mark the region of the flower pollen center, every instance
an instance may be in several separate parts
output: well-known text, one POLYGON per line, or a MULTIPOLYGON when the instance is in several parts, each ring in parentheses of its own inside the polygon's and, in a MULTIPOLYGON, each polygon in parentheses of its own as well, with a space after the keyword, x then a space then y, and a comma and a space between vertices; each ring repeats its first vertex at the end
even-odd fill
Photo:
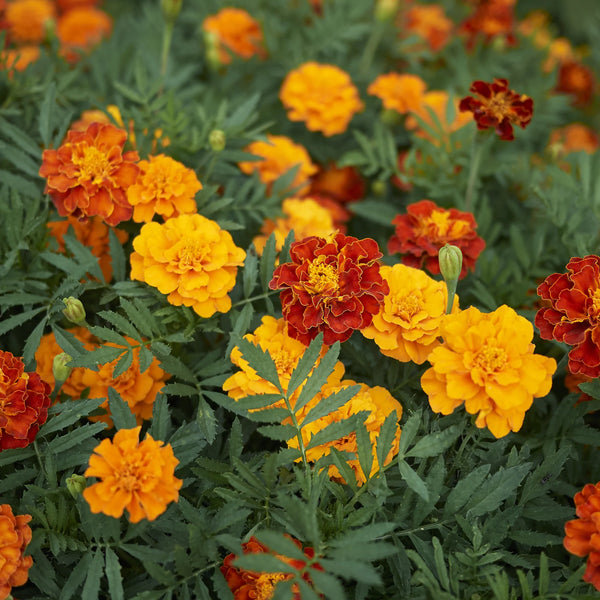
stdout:
POLYGON ((482 99, 482 103, 486 106, 487 110, 499 121, 506 117, 510 117, 511 111, 511 102, 505 93, 498 93, 487 99, 482 99))
POLYGON ((308 267, 308 281, 305 288, 312 294, 321 294, 325 293, 329 295, 337 295, 339 291, 339 276, 335 267, 330 264, 323 263, 325 257, 319 256, 317 259, 311 262, 308 267))
POLYGON ((502 348, 485 345, 476 355, 474 361, 476 366, 477 366, 487 373, 492 373, 502 370, 508 362, 508 357, 506 351, 502 348))
POLYGON ((274 591, 276 584, 280 581, 286 580, 290 577, 282 573, 261 573, 257 579, 255 584, 256 590, 256 600, 270 600, 274 595, 274 591))
POLYGON ((101 185, 105 179, 109 178, 111 165, 107 155, 94 146, 88 146, 83 148, 83 153, 78 147, 72 158, 72 162, 79 168, 78 182, 81 183, 89 181, 95 185, 101 185))
POLYGON ((422 309, 422 304, 421 300, 413 295, 409 296, 397 297, 393 298, 394 313, 395 315, 408 320, 416 314, 418 314, 422 309))
POLYGON ((283 349, 281 349, 271 355, 275 363, 278 374, 290 375, 294 369, 297 361, 291 356, 289 352, 283 349))
POLYGON ((187 268, 192 268, 196 265, 202 262, 204 251, 204 244, 202 244, 200 240, 195 239, 186 241, 179 253, 179 258, 180 266, 187 268))
POLYGON ((141 486, 140 476, 138 470, 138 465, 130 462, 125 462, 116 474, 119 488, 128 492, 133 492, 139 489, 141 486))
POLYGON ((591 295, 591 304, 588 311, 590 315, 597 318, 600 317, 600 286, 593 291, 591 295))

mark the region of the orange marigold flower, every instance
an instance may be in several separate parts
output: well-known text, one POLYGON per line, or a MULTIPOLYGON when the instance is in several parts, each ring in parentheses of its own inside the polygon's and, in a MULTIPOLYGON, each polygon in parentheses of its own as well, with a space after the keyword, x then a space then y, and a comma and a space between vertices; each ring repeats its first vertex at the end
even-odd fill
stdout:
MULTIPOLYGON (((426 360, 432 350, 440 345, 439 337, 441 323, 444 318, 447 305, 447 289, 444 283, 433 280, 420 270, 400 264, 391 267, 383 265, 380 270, 383 279, 389 283, 390 292, 385 298, 380 310, 373 318, 372 324, 361 331, 364 336, 375 341, 382 354, 403 362, 414 362, 421 365, 426 360)), ((458 312, 458 299, 455 295, 453 312, 458 312)))
POLYGON ((67 60, 72 62, 77 60, 82 52, 87 52, 111 34, 113 25, 111 17, 103 11, 93 6, 81 6, 70 10, 59 17, 57 24, 57 36, 61 44, 61 51, 65 56, 67 60))
POLYGON ((593 484, 586 484, 583 489, 575 494, 574 499, 578 518, 565 523, 565 536, 563 543, 568 552, 580 557, 588 556, 586 568, 583 578, 586 582, 590 583, 600 592, 600 482, 593 484))
MULTIPOLYGON (((6 70, 10 70, 23 71, 31 64, 37 61, 40 56, 40 50, 39 46, 31 45, 24 45, 17 48, 4 50, 0 54, 0 64, 2 64, 6 70)), ((11 75, 9 72, 9 78, 11 75)))
POLYGON ((34 372, 25 372, 25 367, 23 361, 9 352, 0 350, 0 450, 27 447, 35 438, 41 425, 46 422, 48 410, 50 403, 50 387, 34 372))
POLYGON ((432 52, 439 52, 449 41, 454 28, 454 24, 446 15, 442 6, 438 4, 421 5, 417 4, 409 8, 403 16, 403 32, 409 35, 415 34, 425 40, 432 52))
POLYGON ((419 76, 411 74, 401 74, 393 72, 391 73, 379 75, 368 87, 367 92, 381 99, 385 109, 394 110, 401 114, 405 114, 411 111, 417 111, 422 103, 426 88, 426 84, 419 76))
POLYGON ((31 515, 14 515, 11 506, 7 504, 0 504, 0 598, 9 598, 13 587, 24 585, 28 579, 28 572, 33 563, 32 556, 24 556, 24 552, 32 537, 32 533, 28 524, 31 520, 31 515))
POLYGON ((359 330, 371 324, 373 316, 378 312, 384 297, 389 291, 388 284, 381 277, 378 259, 382 257, 376 242, 369 238, 360 240, 354 237, 338 233, 329 239, 312 236, 292 243, 290 250, 291 262, 278 265, 269 284, 270 289, 279 289, 283 315, 288 324, 288 334, 307 345, 322 331, 325 345, 347 340, 355 330, 359 330))
POLYGON ((438 252, 441 247, 448 243, 459 247, 464 255, 460 278, 464 278, 469 270, 473 270, 478 256, 485 247, 485 241, 476 234, 477 224, 472 214, 452 208, 446 209, 439 207, 429 199, 408 205, 406 215, 397 215, 392 222, 397 228, 387 244, 389 254, 400 253, 404 264, 417 268, 425 268, 432 274, 439 274, 438 252))
POLYGON ((594 378, 600 377, 600 256, 588 255, 582 258, 574 257, 566 264, 567 273, 555 273, 547 277, 537 288, 538 295, 544 300, 549 301, 550 305, 542 307, 536 314, 535 325, 539 328, 542 339, 554 339, 574 347, 569 352, 568 370, 574 374, 582 374, 594 378))
POLYGON ((353 167, 349 166, 343 167, 339 167, 334 163, 330 163, 326 166, 319 166, 318 171, 311 179, 309 195, 321 195, 328 196, 340 203, 346 203, 360 200, 364 197, 365 191, 365 181, 359 172, 353 167))
POLYGON ((467 47, 472 47, 475 43, 478 37, 483 37, 485 43, 489 43, 492 39, 502 37, 510 45, 517 43, 514 35, 515 25, 514 7, 517 0, 482 0, 475 8, 473 13, 464 21, 461 27, 461 31, 465 32, 468 37, 467 47))
POLYGON ((154 440, 148 433, 143 441, 139 442, 140 426, 132 429, 120 429, 114 436, 113 440, 105 439, 95 448, 84 477, 98 477, 100 481, 88 487, 82 492, 93 513, 101 513, 117 518, 122 516, 124 509, 128 509, 130 522, 136 523, 145 518, 152 521, 165 511, 168 504, 173 501, 178 502, 178 491, 184 482, 174 476, 174 470, 179 462, 174 455, 170 444, 163 445, 162 441, 154 440))
POLYGON ((520 95, 508 89, 508 80, 495 78, 493 83, 478 81, 473 82, 469 91, 478 97, 467 96, 460 101, 459 107, 460 111, 471 111, 479 129, 484 130, 492 127, 502 140, 510 141, 514 139, 513 125, 517 125, 524 129, 531 121, 533 114, 533 100, 524 94, 520 95))
POLYGON ((290 138, 283 136, 274 136, 267 133, 267 141, 255 141, 245 148, 245 152, 256 155, 264 159, 257 161, 243 161, 238 164, 241 171, 249 175, 257 171, 261 181, 268 186, 294 167, 299 166, 291 186, 293 188, 299 188, 294 190, 295 196, 304 195, 309 188, 308 181, 311 176, 317 172, 317 167, 312 162, 308 153, 304 147, 293 142, 290 138))
POLYGON ((84 6, 94 6, 100 4, 102 0, 56 0, 59 8, 63 13, 74 8, 78 8, 84 6))
POLYGON ((134 207, 132 219, 136 222, 150 222, 155 214, 160 214, 164 219, 183 214, 197 212, 195 196, 202 186, 194 171, 168 156, 161 154, 157 156, 150 156, 150 161, 142 160, 137 164, 140 168, 140 174, 136 183, 128 188, 127 195, 130 204, 134 207))
MULTIPOLYGON (((348 418, 355 414, 362 412, 368 412, 364 423, 369 433, 371 444, 374 451, 380 433, 381 427, 388 416, 395 412, 399 423, 402 415, 402 406, 390 393, 387 389, 379 386, 371 387, 361 383, 359 392, 345 404, 333 412, 307 424, 303 424, 304 419, 312 408, 322 399, 341 390, 357 384, 354 380, 344 380, 337 384, 324 386, 318 395, 302 410, 298 420, 302 428, 303 443, 305 447, 309 444, 312 437, 329 425, 348 418)), ((372 473, 364 474, 358 460, 356 433, 353 432, 341 438, 306 450, 307 460, 314 462, 322 457, 330 454, 332 447, 340 451, 353 454, 354 458, 348 458, 347 462, 354 472, 359 485, 365 483, 368 478, 379 470, 380 466, 375 451, 373 455, 372 473)), ((384 462, 383 466, 388 464, 398 452, 401 430, 399 424, 396 429, 391 449, 384 462)), ((346 483, 335 465, 329 465, 329 476, 333 479, 346 483)), ((287 442, 289 447, 295 448, 299 447, 297 438, 292 438, 287 442)))
POLYGON ((114 226, 122 221, 130 219, 133 209, 127 200, 126 189, 135 183, 140 169, 135 163, 139 158, 137 151, 122 152, 127 136, 127 132, 110 124, 94 123, 89 125, 85 132, 69 131, 65 142, 57 149, 47 149, 43 151, 43 160, 39 174, 47 180, 44 192, 50 195, 61 217, 71 215, 81 220, 96 215, 101 216, 108 225, 114 226))
POLYGON ((56 15, 56 10, 54 4, 51 0, 14 0, 7 3, 4 12, 4 24, 7 29, 11 40, 18 43, 33 44, 37 44, 42 42, 46 36, 48 24, 53 21, 56 15))
POLYGON ((534 354, 533 327, 528 320, 520 316, 510 307, 504 305, 491 313, 481 313, 475 306, 446 317, 441 326, 441 334, 445 342, 432 351, 427 360, 433 365, 421 377, 422 388, 428 396, 432 411, 448 415, 464 402, 466 411, 477 416, 475 423, 479 428, 487 427, 497 439, 521 428, 526 411, 531 407, 534 398, 545 396, 550 390, 556 363, 554 359, 534 354))
POLYGON ((564 62, 559 66, 558 80, 555 91, 571 95, 574 106, 583 107, 589 104, 594 94, 596 83, 593 72, 589 67, 578 61, 573 60, 564 62))
POLYGON ((573 123, 564 127, 554 130, 550 135, 549 146, 556 149, 562 156, 572 153, 582 151, 592 155, 597 150, 600 145, 600 139, 597 133, 585 125, 580 123, 573 123))
POLYGON ((354 114, 363 110, 364 106, 357 89, 353 84, 348 74, 337 66, 326 64, 321 64, 311 61, 301 65, 287 74, 281 87, 279 96, 287 111, 288 118, 293 121, 304 121, 309 130, 322 132, 326 137, 345 132, 354 114))
POLYGON ((270 235, 274 232, 276 244, 276 250, 280 251, 288 234, 293 230, 295 241, 310 236, 326 237, 335 233, 336 229, 331 212, 312 198, 289 198, 283 201, 282 210, 285 216, 274 220, 266 219, 261 229, 261 235, 254 237, 253 242, 258 254, 262 255, 263 250, 270 235))
POLYGON ((247 60, 255 55, 261 58, 265 58, 267 54, 264 45, 262 29, 260 25, 247 11, 237 8, 226 7, 216 14, 206 18, 202 25, 203 31, 213 35, 217 45, 219 57, 221 64, 229 64, 232 60, 232 54, 247 60))
MULTIPOLYGON (((51 221, 47 223, 50 233, 58 241, 58 251, 62 253, 65 252, 64 236, 71 226, 76 237, 82 244, 90 249, 93 255, 97 257, 101 269, 106 283, 112 279, 112 258, 109 251, 109 227, 103 222, 101 218, 96 216, 91 218, 83 222, 71 216, 65 220, 59 221, 51 221)), ((112 230, 122 244, 126 242, 129 236, 126 232, 117 228, 113 228, 112 230)))
POLYGON ((570 41, 566 38, 562 37, 558 37, 551 42, 548 48, 548 56, 542 67, 543 71, 549 73, 557 66, 566 62, 576 61, 577 55, 570 41))
POLYGON ((145 224, 133 242, 134 251, 131 256, 131 279, 143 281, 168 295, 167 300, 175 306, 191 306, 198 315, 207 318, 218 312, 227 312, 231 307, 231 300, 227 294, 234 288, 238 267, 243 265, 246 253, 236 246, 230 234, 215 222, 198 214, 185 214, 167 220, 163 225, 153 222, 145 224))
POLYGON ((534 45, 539 48, 544 48, 549 47, 552 41, 552 37, 549 30, 550 16, 546 11, 538 10, 534 10, 518 23, 518 29, 521 34, 532 38, 534 45))

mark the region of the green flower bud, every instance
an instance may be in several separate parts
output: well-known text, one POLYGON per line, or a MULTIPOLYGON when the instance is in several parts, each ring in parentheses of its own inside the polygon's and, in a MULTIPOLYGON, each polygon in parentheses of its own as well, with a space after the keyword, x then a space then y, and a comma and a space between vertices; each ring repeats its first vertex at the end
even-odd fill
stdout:
POLYGON ((183 0, 161 0, 161 7, 166 20, 169 21, 174 22, 178 15, 181 9, 183 0))
POLYGON ((225 132, 219 129, 215 129, 210 132, 209 137, 209 143, 213 151, 217 152, 221 152, 225 148, 226 144, 226 136, 225 132))
POLYGON ((448 244, 446 244, 441 248, 440 248, 438 256, 440 271, 446 282, 453 281, 457 281, 461 273, 463 256, 459 247, 448 244))
POLYGON ((53 371, 53 375, 56 382, 64 382, 69 376, 73 368, 68 366, 68 364, 71 360, 71 356, 64 352, 54 356, 52 369, 53 371))
POLYGON ((380 117, 381 121, 385 124, 392 125, 390 126, 398 125, 402 121, 402 117, 398 111, 391 109, 385 109, 381 112, 380 117))
POLYGON ((77 496, 81 494, 86 487, 87 481, 85 477, 81 475, 74 474, 66 479, 66 485, 69 492, 73 498, 77 498, 77 496))
POLYGON ((373 195, 380 197, 384 195, 386 192, 387 186, 385 181, 379 180, 377 180, 372 183, 371 188, 373 195))
POLYGON ((384 22, 389 21, 393 19, 396 14, 398 10, 398 0, 378 0, 375 9, 375 17, 377 21, 384 22))
POLYGON ((204 31, 203 33, 207 64, 208 62, 209 67, 216 71, 223 66, 220 55, 219 48, 219 42, 218 37, 215 33, 204 31))
POLYGON ((75 298, 71 296, 67 298, 63 298, 63 303, 65 304, 66 308, 62 311, 65 317, 70 321, 76 324, 81 324, 85 322, 86 316, 86 312, 80 300, 75 298))

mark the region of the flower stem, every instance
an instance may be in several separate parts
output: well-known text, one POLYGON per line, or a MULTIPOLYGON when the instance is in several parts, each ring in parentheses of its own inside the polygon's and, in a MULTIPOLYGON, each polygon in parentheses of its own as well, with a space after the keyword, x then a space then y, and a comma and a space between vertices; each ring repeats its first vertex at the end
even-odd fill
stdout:
POLYGON ((367 73, 370 67, 376 50, 383 36, 384 31, 386 27, 386 23, 380 21, 376 21, 375 26, 372 28, 370 36, 365 46, 361 59, 359 67, 359 71, 362 76, 366 76, 367 73))
POLYGON ((167 20, 165 24, 165 29, 163 35, 163 40, 161 56, 161 72, 160 70, 161 78, 164 80, 167 70, 168 60, 169 54, 172 38, 174 23, 172 20, 167 20))
POLYGON ((233 308, 246 304, 253 301, 266 298, 271 296, 280 290, 272 290, 274 291, 267 292, 241 300, 233 304, 232 307, 233 308))
POLYGON ((473 201, 473 197, 483 151, 483 144, 478 142, 478 135, 474 136, 472 148, 472 154, 465 198, 465 211, 471 211, 473 201))

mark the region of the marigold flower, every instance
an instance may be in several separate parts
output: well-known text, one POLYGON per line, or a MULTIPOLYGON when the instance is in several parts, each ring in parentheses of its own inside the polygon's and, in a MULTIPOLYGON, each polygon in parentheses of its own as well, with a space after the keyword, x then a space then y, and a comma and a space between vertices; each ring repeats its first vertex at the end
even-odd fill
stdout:
MULTIPOLYGON (((375 341, 382 354, 403 362, 423 363, 433 349, 439 346, 440 327, 446 311, 447 303, 447 289, 444 283, 433 280, 420 270, 400 264, 392 266, 382 266, 380 272, 384 280, 388 282, 390 290, 379 311, 373 318, 372 324, 361 331, 364 336, 375 341)), ((458 312, 458 299, 455 295, 453 312, 458 312)))
POLYGON ((227 294, 234 287, 237 273, 237 267, 242 266, 246 253, 236 246, 230 234, 215 222, 198 214, 189 215, 185 214, 167 220, 163 225, 153 222, 145 224, 133 242, 134 252, 130 255, 132 279, 146 282, 168 296, 167 301, 176 306, 191 306, 198 315, 207 318, 218 312, 227 312, 231 307, 231 300, 227 294))
POLYGON ((317 167, 312 162, 308 153, 304 147, 293 142, 290 138, 283 136, 275 136, 267 134, 267 141, 255 141, 245 148, 245 152, 263 157, 263 161, 243 161, 238 164, 241 171, 249 175, 257 171, 261 181, 268 186, 298 164, 298 169, 291 187, 296 188, 294 192, 296 196, 304 195, 309 188, 308 181, 311 176, 317 172, 317 167))
MULTIPOLYGON (((315 398, 303 410, 297 421, 302 427, 303 444, 307 447, 312 437, 332 423, 338 422, 365 410, 369 414, 364 422, 370 437, 371 445, 374 450, 379 436, 381 427, 388 416, 395 412, 399 423, 402 415, 402 406, 390 393, 387 389, 379 386, 371 387, 361 383, 359 392, 345 404, 332 413, 304 425, 303 421, 308 413, 319 401, 336 392, 356 384, 354 380, 345 380, 333 385, 326 384, 315 398)), ((307 460, 315 462, 322 457, 330 454, 332 446, 340 451, 354 454, 355 458, 348 458, 347 462, 354 472, 359 486, 366 482, 367 476, 363 472, 358 460, 356 434, 352 433, 337 440, 311 448, 306 451, 307 460)), ((398 424, 396 429, 392 446, 384 462, 386 466, 398 452, 401 430, 398 424)), ((333 479, 346 483, 335 465, 329 465, 329 476, 333 479)), ((372 469, 369 477, 378 471, 380 467, 374 451, 372 469)), ((287 442, 289 447, 295 448, 299 447, 297 438, 292 438, 287 442)))
POLYGON ((567 273, 555 273, 547 277, 537 288, 538 295, 544 300, 549 301, 550 305, 541 308, 536 314, 535 325, 539 328, 541 337, 548 340, 554 339, 574 347, 569 352, 568 370, 574 374, 582 374, 594 378, 600 377, 600 256, 588 255, 582 258, 578 257, 571 258, 566 267, 567 273))
MULTIPOLYGON (((58 252, 65 253, 64 236, 70 227, 72 227, 76 238, 85 246, 89 248, 93 255, 97 257, 101 269, 106 283, 112 280, 112 258, 109 251, 109 228, 99 216, 92 217, 84 222, 70 216, 66 220, 56 221, 51 221, 47 223, 50 233, 56 240, 58 244, 58 252)), ((113 228, 112 230, 122 244, 126 242, 129 236, 126 232, 117 228, 113 228)))
POLYGON ((85 132, 69 131, 67 135, 67 141, 57 149, 47 149, 43 151, 43 160, 39 174, 47 180, 44 192, 50 195, 60 216, 72 216, 82 220, 95 215, 101 216, 108 225, 114 226, 132 216, 133 208, 127 200, 126 189, 135 183, 140 169, 135 163, 139 158, 137 151, 122 152, 127 136, 126 132, 110 124, 91 123, 85 132))
POLYGON ((394 110, 401 114, 405 114, 411 111, 417 111, 422 103, 426 88, 426 84, 419 76, 411 74, 401 74, 393 72, 380 75, 368 86, 367 93, 382 99, 384 108, 390 110, 394 110))
POLYGON ((31 522, 31 515, 14 515, 11 506, 7 504, 0 504, 0 598, 9 598, 13 587, 24 585, 28 579, 28 572, 33 563, 32 556, 23 556, 27 545, 31 542, 32 536, 31 530, 27 523, 31 522))
POLYGON ((84 6, 94 6, 100 4, 101 0, 56 0, 59 8, 63 13, 74 8, 78 8, 84 6))
POLYGON ((260 25, 247 11, 237 8, 226 7, 216 14, 206 18, 202 25, 202 29, 215 37, 218 47, 219 61, 223 64, 229 64, 232 60, 232 54, 245 59, 249 59, 255 55, 261 58, 265 58, 267 54, 264 45, 262 29, 260 25))
POLYGON ((194 171, 168 156, 161 154, 157 156, 150 156, 149 161, 141 160, 138 164, 140 172, 137 182, 128 188, 127 195, 130 204, 134 207, 132 219, 136 222, 150 222, 155 214, 159 214, 165 219, 182 214, 193 213, 197 211, 195 196, 202 186, 194 171))
POLYGON ((509 46, 517 42, 514 35, 515 23, 514 7, 517 0, 482 0, 475 8, 473 13, 465 20, 461 26, 461 31, 468 35, 467 47, 472 47, 475 43, 478 37, 483 37, 485 43, 489 43, 493 39, 502 37, 509 46))
POLYGON ((90 51, 95 46, 112 33, 112 18, 105 12, 93 6, 81 6, 72 9, 61 15, 58 20, 56 30, 58 38, 61 44, 61 51, 67 60, 72 62, 77 60, 82 52, 90 51))
POLYGON ((347 203, 360 200, 365 196, 365 181, 359 172, 353 167, 349 166, 343 167, 339 167, 334 163, 330 163, 325 166, 319 166, 316 174, 312 177, 308 196, 317 195, 330 197, 340 203, 347 203))
POLYGON ((46 422, 48 410, 50 403, 50 387, 34 372, 26 372, 23 361, 9 352, 0 350, 0 450, 27 447, 35 438, 41 425, 46 422))
POLYGON ((559 66, 558 81, 554 91, 571 95, 573 105, 577 107, 583 107, 588 105, 593 97, 596 84, 593 71, 588 67, 579 61, 573 60, 564 62, 559 66))
POLYGON ((592 155, 600 145, 600 138, 592 129, 581 123, 573 123, 564 127, 556 129, 550 134, 549 147, 554 148, 563 156, 572 153, 582 151, 592 155))
POLYGON ((335 233, 336 229, 331 212, 314 199, 308 198, 289 198, 283 201, 282 210, 285 216, 274 220, 266 219, 261 228, 261 235, 254 237, 253 242, 258 254, 262 255, 263 250, 270 235, 274 232, 276 244, 276 250, 280 251, 288 234, 294 230, 295 241, 310 236, 326 237, 335 233))
POLYGON ((48 24, 54 20, 56 15, 56 10, 53 2, 49 0, 14 0, 7 3, 4 12, 4 24, 7 29, 11 40, 18 43, 27 44, 38 44, 42 42, 46 36, 48 24))
MULTIPOLYGON (((40 50, 39 46, 31 45, 24 45, 17 48, 3 50, 0 54, 0 62, 8 72, 13 69, 17 71, 23 71, 31 64, 37 61, 40 56, 40 50)), ((9 72, 9 77, 12 75, 9 72)))
POLYGON ((534 10, 518 23, 518 31, 523 35, 532 38, 533 43, 536 47, 541 48, 549 47, 552 41, 552 37, 549 28, 550 17, 547 12, 540 10, 534 10))
POLYGON ((148 433, 143 441, 139 441, 140 426, 132 429, 121 429, 114 435, 113 440, 105 439, 95 449, 89 460, 89 466, 83 475, 87 477, 98 477, 100 481, 88 487, 82 492, 93 513, 102 513, 119 519, 122 515, 125 508, 129 511, 129 522, 136 523, 145 518, 152 521, 165 511, 168 504, 173 501, 178 502, 178 491, 184 482, 174 476, 174 471, 179 461, 174 455, 170 444, 163 445, 162 441, 153 439, 148 433))
POLYGON ((590 583, 599 591, 600 589, 600 483, 592 484, 586 484, 583 489, 575 494, 574 499, 578 518, 565 523, 565 536, 563 543, 568 552, 580 557, 588 556, 586 568, 583 578, 586 582, 590 583))
POLYGON ((363 110, 364 106, 357 89, 353 84, 348 74, 337 66, 326 64, 321 64, 311 61, 301 65, 287 74, 281 87, 279 96, 287 111, 288 118, 293 121, 304 121, 309 131, 321 131, 326 137, 345 132, 354 114, 363 110))
POLYGON ((484 130, 492 127, 502 140, 510 141, 514 139, 513 125, 517 125, 524 129, 530 123, 533 113, 533 100, 524 94, 520 95, 508 89, 508 80, 495 78, 493 83, 478 81, 473 82, 469 91, 477 95, 477 99, 468 95, 460 101, 459 107, 460 111, 471 111, 479 129, 484 130))
POLYGON ((337 341, 346 341, 354 332, 370 325, 389 290, 388 284, 381 277, 378 259, 382 257, 376 242, 369 238, 361 240, 339 233, 328 239, 313 236, 292 243, 290 248, 291 262, 278 265, 269 284, 270 289, 279 289, 283 315, 287 322, 289 335, 308 345, 321 330, 324 334, 324 342, 327 346, 337 341))
POLYGON ((533 327, 528 320, 520 316, 510 307, 504 305, 491 313, 482 313, 474 306, 453 315, 448 315, 441 325, 441 334, 445 342, 432 351, 427 360, 433 365, 421 377, 422 388, 428 396, 432 411, 448 415, 464 402, 466 411, 477 416, 475 423, 479 428, 487 427, 497 439, 521 428, 525 414, 536 398, 545 396, 550 390, 556 363, 554 359, 534 354, 533 327))
POLYGON ((423 5, 417 4, 409 8, 403 16, 403 31, 408 35, 416 35, 424 39, 432 52, 439 52, 449 41, 454 28, 454 24, 446 15, 442 6, 438 4, 433 4, 423 5))
POLYGON ((438 255, 440 248, 449 243, 460 248, 463 255, 463 263, 459 279, 464 278, 469 270, 473 270, 478 256, 485 247, 485 241, 476 234, 477 224, 472 214, 454 209, 444 209, 427 199, 408 205, 406 215, 397 215, 392 222, 397 228, 387 244, 389 254, 400 253, 404 264, 417 268, 425 268, 432 274, 440 274, 438 255))

